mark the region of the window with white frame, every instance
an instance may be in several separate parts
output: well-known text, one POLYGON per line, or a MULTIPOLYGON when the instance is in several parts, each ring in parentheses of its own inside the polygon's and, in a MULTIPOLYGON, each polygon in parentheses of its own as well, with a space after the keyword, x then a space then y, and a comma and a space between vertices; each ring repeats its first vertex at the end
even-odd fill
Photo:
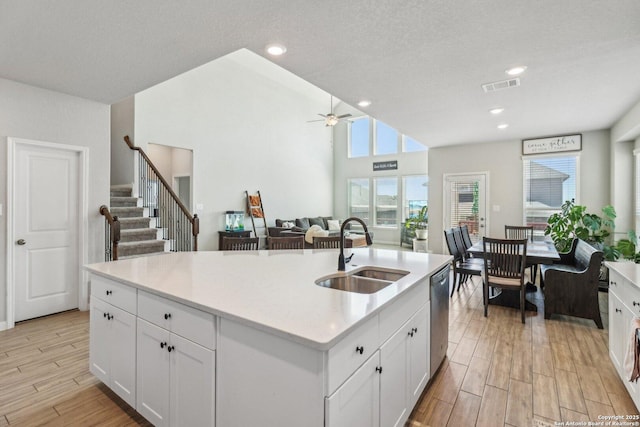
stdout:
POLYGON ((398 153, 398 147, 399 135, 398 131, 382 122, 376 120, 374 124, 375 129, 374 152, 375 155, 381 155, 394 154, 398 153))
POLYGON ((370 154, 370 121, 369 117, 363 117, 361 118, 355 119, 349 122, 349 152, 348 154, 349 158, 364 157, 368 157, 370 154))
POLYGON ((403 135, 403 144, 402 151, 405 152, 415 152, 426 151, 427 147, 412 138, 408 137, 407 135, 403 135))
POLYGON ((370 217, 370 193, 369 178, 357 178, 353 179, 349 179, 348 182, 349 208, 349 217, 360 217, 368 226, 370 223, 369 219, 370 217))
POLYGON ((374 210, 375 214, 374 225, 380 227, 387 227, 392 228, 397 227, 398 221, 398 177, 382 177, 380 178, 374 178, 374 210))
POLYGON ((534 225, 535 234, 542 234, 546 226, 549 216, 559 211, 565 201, 573 199, 577 202, 578 186, 578 175, 579 157, 575 155, 569 156, 542 156, 523 159, 523 165, 524 225, 534 225))
POLYGON ((428 198, 428 179, 427 175, 416 175, 412 176, 403 176, 403 221, 410 217, 414 217, 418 215, 423 206, 427 206, 428 198))

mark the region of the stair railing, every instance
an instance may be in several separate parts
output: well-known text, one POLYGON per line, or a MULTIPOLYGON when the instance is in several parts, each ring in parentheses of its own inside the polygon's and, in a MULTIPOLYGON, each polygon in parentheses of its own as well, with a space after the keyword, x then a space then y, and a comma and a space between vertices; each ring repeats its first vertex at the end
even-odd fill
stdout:
POLYGON ((124 139, 129 148, 138 152, 138 172, 139 176, 138 185, 139 192, 137 196, 143 199, 143 207, 148 208, 149 216, 156 218, 156 227, 162 229, 163 239, 170 241, 170 251, 177 252, 198 250, 199 219, 196 213, 192 215, 143 150, 139 147, 134 146, 129 137, 125 135, 124 139))
POLYGON ((120 222, 117 216, 112 216, 107 206, 103 205, 99 208, 99 212, 105 217, 105 261, 116 261, 118 258, 118 246, 120 239, 120 222))

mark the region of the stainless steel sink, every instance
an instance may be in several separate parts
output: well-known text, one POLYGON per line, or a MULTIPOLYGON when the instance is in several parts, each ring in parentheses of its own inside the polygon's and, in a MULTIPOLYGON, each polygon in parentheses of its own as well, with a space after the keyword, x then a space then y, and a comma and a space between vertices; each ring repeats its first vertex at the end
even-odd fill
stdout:
POLYGON ((367 267, 349 273, 330 276, 316 280, 316 284, 320 286, 351 292, 367 294, 375 293, 410 273, 406 271, 387 269, 373 268, 367 267))
POLYGON ((351 273, 355 276, 370 278, 389 281, 393 282, 398 280, 410 273, 402 270, 398 270, 375 268, 365 268, 351 273))

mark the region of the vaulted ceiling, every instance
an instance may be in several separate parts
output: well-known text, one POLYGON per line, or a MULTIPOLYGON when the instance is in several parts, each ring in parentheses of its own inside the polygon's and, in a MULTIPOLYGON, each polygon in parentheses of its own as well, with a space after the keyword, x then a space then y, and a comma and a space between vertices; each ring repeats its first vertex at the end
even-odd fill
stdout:
POLYGON ((527 138, 609 128, 640 99, 640 2, 636 0, 585 1, 581 0, 539 0, 532 2, 505 0, 429 0, 377 1, 203 0, 176 1, 162 0, 75 0, 53 1, 31 0, 0 1, 0 77, 105 103, 112 103, 240 48, 248 48, 353 106, 363 98, 373 103, 363 111, 431 147, 443 145, 527 138), (514 65, 527 65, 518 87, 485 93, 482 84, 508 79, 505 70, 514 65), (271 59, 264 49, 272 41, 287 46, 286 55, 271 59), (492 116, 487 110, 498 106, 506 109, 500 116, 492 116), (503 130, 496 129, 501 122, 510 126, 503 130))

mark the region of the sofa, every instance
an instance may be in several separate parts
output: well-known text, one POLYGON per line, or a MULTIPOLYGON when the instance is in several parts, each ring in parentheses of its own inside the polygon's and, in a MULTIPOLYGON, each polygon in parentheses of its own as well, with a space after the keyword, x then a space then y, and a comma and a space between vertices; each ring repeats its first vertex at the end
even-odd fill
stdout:
MULTIPOLYGON (((292 219, 288 220, 284 219, 276 219, 274 227, 268 227, 268 237, 283 237, 295 235, 302 235, 308 238, 307 232, 313 225, 318 227, 327 232, 321 234, 325 236, 337 236, 340 232, 340 228, 342 224, 342 220, 333 219, 331 216, 320 216, 316 217, 305 217, 292 219)), ((346 228, 352 234, 364 234, 360 228, 355 228, 360 224, 353 224, 349 223, 346 228)), ((314 245, 305 238, 305 247, 310 248, 314 245)), ((369 233, 371 237, 373 233, 369 233)))

